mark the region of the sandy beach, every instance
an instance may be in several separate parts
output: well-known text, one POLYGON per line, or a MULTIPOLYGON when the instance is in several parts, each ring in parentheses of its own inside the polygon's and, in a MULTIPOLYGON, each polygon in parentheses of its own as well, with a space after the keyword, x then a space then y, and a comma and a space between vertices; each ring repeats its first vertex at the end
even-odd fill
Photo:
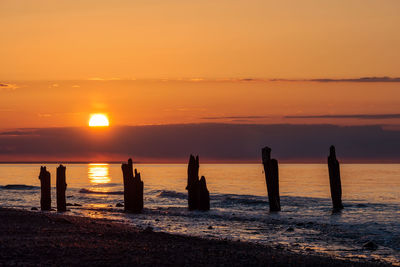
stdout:
POLYGON ((62 215, 52 212, 47 212, 20 210, 0 208, 0 265, 100 265, 104 265, 179 266, 303 266, 385 266, 379 263, 345 261, 326 257, 298 254, 281 249, 242 242, 234 242, 223 240, 209 240, 192 237, 187 237, 156 232, 151 229, 141 229, 107 220, 94 219, 82 217, 62 215))

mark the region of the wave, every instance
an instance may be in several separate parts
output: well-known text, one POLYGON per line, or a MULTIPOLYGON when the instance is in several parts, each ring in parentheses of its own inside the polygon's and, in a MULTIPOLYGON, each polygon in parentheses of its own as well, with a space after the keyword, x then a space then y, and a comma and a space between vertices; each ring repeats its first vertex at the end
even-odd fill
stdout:
POLYGON ((0 186, 1 189, 6 190, 33 190, 41 188, 37 186, 33 186, 21 184, 8 184, 10 185, 0 186))
POLYGON ((233 205, 240 204, 253 206, 251 205, 266 205, 269 203, 261 197, 252 196, 244 195, 235 195, 231 194, 233 195, 222 195, 221 198, 221 203, 224 205, 233 205))
POLYGON ((158 195, 158 197, 166 198, 170 198, 185 199, 187 198, 187 195, 183 193, 181 193, 174 191, 162 190, 164 191, 161 191, 158 195))
POLYGON ((122 195, 125 193, 122 191, 111 191, 105 192, 107 191, 97 191, 83 188, 79 190, 79 193, 86 194, 94 194, 111 195, 122 195))
POLYGON ((112 187, 123 186, 123 184, 119 183, 106 183, 102 184, 98 184, 90 185, 93 187, 112 187))

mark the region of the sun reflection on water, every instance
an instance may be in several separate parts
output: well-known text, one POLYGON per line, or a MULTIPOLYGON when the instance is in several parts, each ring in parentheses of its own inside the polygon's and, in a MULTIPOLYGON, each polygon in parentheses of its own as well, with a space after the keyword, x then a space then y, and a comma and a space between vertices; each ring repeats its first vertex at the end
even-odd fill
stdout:
POLYGON ((109 164, 89 164, 88 167, 88 175, 89 179, 92 184, 105 184, 110 182, 111 180, 109 176, 109 164))

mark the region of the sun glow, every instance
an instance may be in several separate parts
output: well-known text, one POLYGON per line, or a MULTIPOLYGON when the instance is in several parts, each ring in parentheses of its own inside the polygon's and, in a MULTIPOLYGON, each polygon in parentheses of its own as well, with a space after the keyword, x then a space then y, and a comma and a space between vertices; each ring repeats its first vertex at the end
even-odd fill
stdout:
POLYGON ((106 115, 102 114, 92 114, 89 121, 89 126, 92 127, 105 127, 109 126, 109 121, 106 115))

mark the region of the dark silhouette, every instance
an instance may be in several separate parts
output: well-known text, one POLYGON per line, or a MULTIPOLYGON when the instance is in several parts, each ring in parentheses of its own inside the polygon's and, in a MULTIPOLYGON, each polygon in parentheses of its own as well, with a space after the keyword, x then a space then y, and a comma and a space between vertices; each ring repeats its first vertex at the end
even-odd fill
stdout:
POLYGON ((187 151, 195 151, 205 159, 220 160, 233 162, 254 161, 260 161, 260 148, 267 144, 276 151, 279 151, 279 160, 295 162, 313 162, 321 160, 326 161, 326 149, 332 144, 340 145, 342 154, 346 156, 343 160, 360 160, 392 162, 398 162, 400 158, 400 130, 385 128, 378 125, 364 126, 311 125, 289 124, 269 125, 225 124, 216 123, 212 124, 162 125, 132 126, 115 126, 109 136, 100 142, 97 138, 90 138, 89 132, 81 128, 56 128, 24 129, 0 132, 0 158, 9 161, 17 161, 24 160, 26 155, 30 154, 40 161, 58 158, 70 159, 76 157, 89 159, 95 154, 107 154, 111 151, 121 155, 128 155, 135 150, 135 156, 141 159, 168 160, 187 160, 187 151), (8 152, 7 147, 13 147, 13 153, 8 152))
POLYGON ((57 169, 56 183, 57 203, 57 211, 60 212, 65 212, 66 210, 66 194, 65 194, 67 186, 66 181, 66 167, 62 165, 60 165, 57 169))
POLYGON ((40 202, 42 211, 46 211, 51 210, 51 186, 50 173, 47 171, 45 166, 41 166, 40 170, 39 179, 41 182, 41 198, 40 202))
POLYGON ((328 157, 328 164, 329 174, 330 184, 331 196, 333 205, 333 209, 335 212, 340 210, 343 209, 342 200, 341 178, 340 177, 340 168, 338 160, 336 158, 335 147, 332 145, 330 148, 330 154, 328 157))
POLYGON ((203 175, 199 181, 199 158, 197 155, 196 158, 192 155, 190 155, 188 166, 188 183, 186 188, 188 191, 188 202, 189 210, 199 210, 206 211, 210 209, 210 201, 209 192, 206 184, 206 180, 203 175))
POLYGON ((123 163, 121 167, 123 172, 124 194, 124 208, 126 212, 141 213, 143 209, 144 204, 143 203, 143 194, 144 184, 141 180, 140 172, 139 174, 135 168, 133 176, 133 166, 132 159, 129 159, 127 164, 123 163))
POLYGON ((262 150, 262 160, 264 168, 265 175, 267 187, 268 195, 270 210, 272 212, 281 211, 279 191, 279 180, 278 161, 275 159, 271 159, 271 149, 268 147, 264 147, 262 150))

